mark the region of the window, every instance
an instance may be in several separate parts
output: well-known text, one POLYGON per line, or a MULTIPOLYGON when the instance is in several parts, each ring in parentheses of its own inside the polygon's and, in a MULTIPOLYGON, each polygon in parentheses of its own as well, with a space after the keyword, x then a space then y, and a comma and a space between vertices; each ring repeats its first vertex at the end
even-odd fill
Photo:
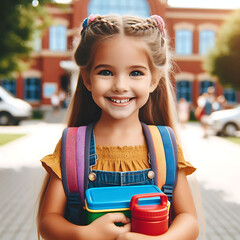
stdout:
POLYGON ((28 78, 24 79, 24 98, 25 100, 34 101, 39 101, 41 98, 41 80, 40 78, 36 78, 32 77, 34 78, 28 78))
POLYGON ((190 30, 177 30, 176 33, 175 43, 176 49, 176 54, 181 55, 191 55, 192 53, 192 31, 190 30))
POLYGON ((214 82, 206 80, 205 81, 201 81, 200 84, 200 95, 205 92, 207 92, 208 87, 212 86, 215 87, 215 86, 214 82))
POLYGON ((179 101, 180 98, 185 98, 187 102, 191 102, 192 100, 192 83, 191 81, 183 80, 179 80, 181 81, 177 81, 177 100, 179 101))
POLYGON ((228 103, 229 104, 234 104, 238 102, 238 100, 237 91, 236 91, 232 89, 224 89, 224 96, 228 103))
POLYGON ((66 31, 66 27, 62 25, 54 25, 56 26, 51 26, 49 32, 49 49, 52 51, 66 51, 67 49, 67 40, 66 31))
POLYGON ((14 79, 2 79, 4 80, 0 80, 0 85, 4 88, 9 92, 10 92, 14 95, 16 96, 16 80, 14 79))
POLYGON ((200 32, 199 39, 199 53, 202 55, 208 54, 206 53, 213 47, 215 43, 215 39, 216 35, 214 31, 210 30, 203 30, 200 32))
POLYGON ((130 15, 139 16, 145 18, 150 16, 150 9, 147 0, 91 0, 88 7, 88 15, 91 14, 101 14, 99 15, 113 14, 126 15, 126 14, 130 15))

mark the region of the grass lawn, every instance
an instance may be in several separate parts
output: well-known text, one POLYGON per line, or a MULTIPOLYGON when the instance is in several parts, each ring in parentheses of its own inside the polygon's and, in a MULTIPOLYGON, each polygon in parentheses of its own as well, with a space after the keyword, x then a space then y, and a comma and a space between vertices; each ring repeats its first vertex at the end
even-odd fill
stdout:
POLYGON ((17 139, 26 135, 27 134, 0 134, 0 146, 12 141, 17 139))
POLYGON ((225 137, 227 138, 223 138, 225 139, 238 144, 240 145, 240 137, 225 137))

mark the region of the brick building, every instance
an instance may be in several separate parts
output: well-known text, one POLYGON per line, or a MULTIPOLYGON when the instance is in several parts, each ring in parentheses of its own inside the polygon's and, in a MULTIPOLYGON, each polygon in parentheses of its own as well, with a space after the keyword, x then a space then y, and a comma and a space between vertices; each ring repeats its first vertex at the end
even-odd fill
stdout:
POLYGON ((50 105, 50 98, 53 93, 62 89, 65 91, 73 90, 75 86, 78 73, 78 69, 72 61, 74 40, 76 40, 79 34, 79 27, 84 18, 91 13, 98 14, 107 14, 111 13, 124 14, 130 14, 145 17, 155 14, 162 16, 165 21, 173 53, 175 63, 174 68, 175 73, 173 81, 176 87, 177 99, 184 97, 187 101, 196 105, 197 97, 210 86, 215 86, 216 90, 216 95, 224 94, 230 105, 238 103, 240 99, 240 92, 237 92, 232 89, 224 89, 215 78, 210 77, 202 68, 202 64, 204 57, 209 49, 214 45, 217 35, 218 29, 231 12, 231 10, 205 9, 176 8, 168 6, 167 0, 74 0, 64 8, 58 8, 55 6, 49 6, 48 11, 52 16, 54 20, 53 25, 47 30, 42 38, 36 38, 35 51, 32 55, 33 63, 30 69, 16 77, 17 82, 6 79, 0 80, 0 84, 17 96, 29 102, 34 106, 39 106, 50 105))

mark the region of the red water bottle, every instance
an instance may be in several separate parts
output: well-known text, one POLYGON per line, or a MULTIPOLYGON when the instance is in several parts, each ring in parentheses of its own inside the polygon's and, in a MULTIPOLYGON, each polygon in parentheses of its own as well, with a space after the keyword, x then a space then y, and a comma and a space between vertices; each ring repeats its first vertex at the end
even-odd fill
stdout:
POLYGON ((147 193, 149 194, 144 194, 134 195, 131 199, 130 207, 131 213, 131 231, 148 235, 154 235, 152 236, 160 235, 164 233, 168 230, 168 217, 167 196, 163 193, 147 193), (137 201, 141 198, 150 198, 152 197, 160 197, 161 201, 161 203, 153 205, 139 205, 137 201))

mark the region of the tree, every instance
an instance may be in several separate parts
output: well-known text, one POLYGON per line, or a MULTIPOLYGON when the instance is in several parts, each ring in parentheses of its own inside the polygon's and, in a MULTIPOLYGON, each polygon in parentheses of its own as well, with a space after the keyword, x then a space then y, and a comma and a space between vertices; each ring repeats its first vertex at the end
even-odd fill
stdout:
MULTIPOLYGON (((50 18, 46 11, 44 7, 45 4, 52 2, 51 0, 41 0, 38 6, 34 7, 31 0, 0 0, 0 11, 1 15, 0 32, 0 77, 6 77, 10 76, 15 72, 19 72, 25 70, 29 64, 30 53, 33 51, 34 45, 34 35, 38 30, 40 33, 50 24, 50 18)), ((35 4, 39 1, 34 0, 35 4)))
POLYGON ((203 68, 213 76, 218 77, 219 81, 224 87, 228 87, 233 88, 240 91, 240 10, 237 10, 228 18, 219 30, 218 36, 215 47, 210 52, 207 56, 204 62, 203 68))

